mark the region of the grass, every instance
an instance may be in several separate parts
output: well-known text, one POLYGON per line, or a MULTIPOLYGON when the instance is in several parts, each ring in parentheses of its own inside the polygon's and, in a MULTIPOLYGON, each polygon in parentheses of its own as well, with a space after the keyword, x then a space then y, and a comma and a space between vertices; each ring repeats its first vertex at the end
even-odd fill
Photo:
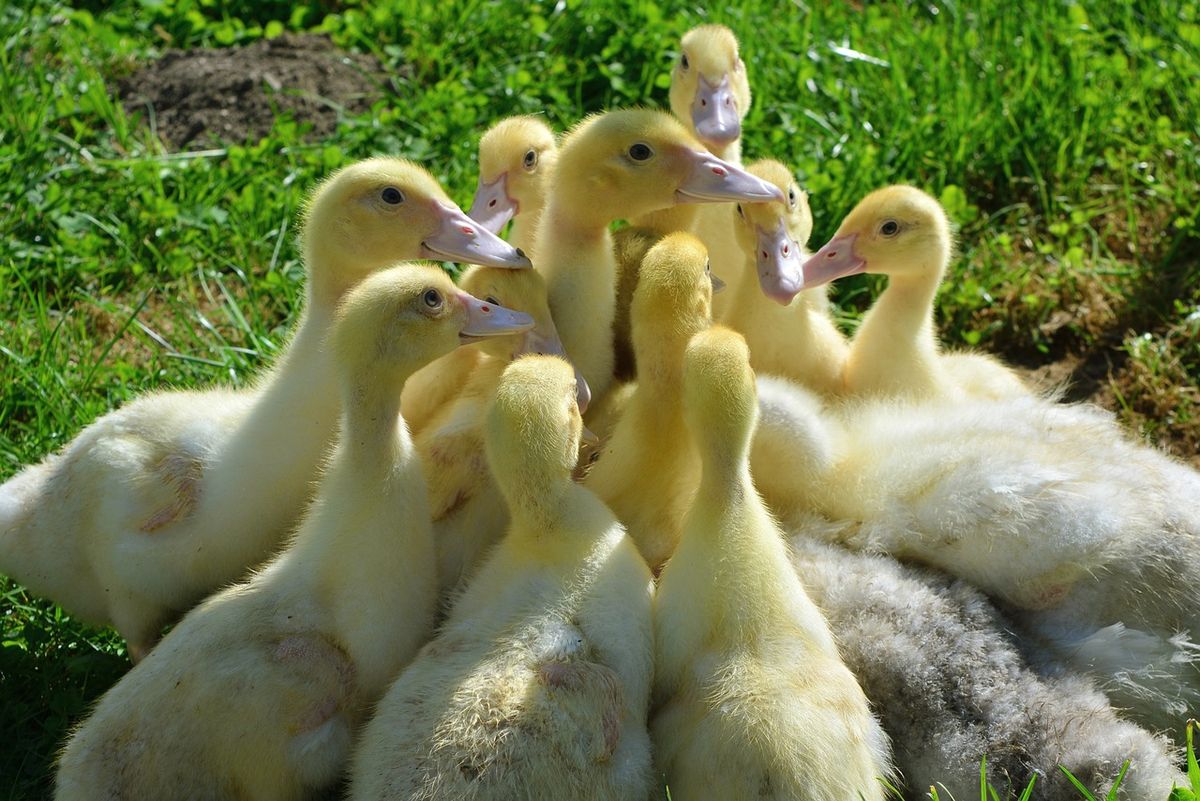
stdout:
MULTIPOLYGON (((818 245, 862 194, 887 182, 910 181, 939 195, 960 227, 960 254, 937 302, 945 341, 994 349, 1027 366, 1066 361, 1138 431, 1192 457, 1200 438, 1200 4, 1193 0, 1032 4, 936 2, 865 5, 748 0, 710 12, 677 0, 425 3, 414 0, 348 1, 134 0, 70 5, 31 0, 0 7, 0 459, 0 479, 62 445, 92 419, 149 388, 246 381, 276 350, 301 290, 293 222, 304 189, 336 166, 381 151, 424 161, 464 205, 474 186, 474 146, 485 125, 506 114, 542 111, 561 129, 589 111, 617 105, 664 104, 673 49, 683 31, 702 21, 722 21, 739 33, 755 93, 744 149, 748 157, 770 156, 791 163, 812 196, 818 245), (143 115, 128 117, 113 92, 116 80, 170 47, 228 46, 294 29, 325 31, 340 46, 374 53, 389 69, 396 92, 360 117, 344 116, 334 137, 307 140, 303 121, 280 118, 268 137, 181 153, 167 152, 143 115)), ((52 756, 70 723, 127 668, 121 643, 110 634, 83 626, 0 579, 0 797, 46 797, 52 756)), ((860 277, 836 289, 844 323, 851 329, 876 286, 860 277)))

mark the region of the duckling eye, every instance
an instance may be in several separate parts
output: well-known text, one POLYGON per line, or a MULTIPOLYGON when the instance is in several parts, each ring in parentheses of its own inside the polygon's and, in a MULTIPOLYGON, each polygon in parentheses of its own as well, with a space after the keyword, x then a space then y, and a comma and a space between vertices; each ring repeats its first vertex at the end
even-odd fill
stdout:
POLYGON ((705 273, 707 274, 711 274, 711 262, 710 260, 706 260, 705 269, 705 273))
POLYGON ((741 204, 736 204, 736 211, 740 218, 745 219, 745 214, 741 204))
POLYGON ((493 296, 489 295, 484 299, 486 303, 491 304, 495 306, 500 306, 502 305, 498 299, 493 296))
POLYGON ((682 70, 687 71, 690 67, 690 63, 687 55, 685 53, 681 55, 680 64, 682 70))
POLYGON ((437 310, 441 308, 444 302, 442 295, 438 290, 430 288, 426 290, 422 297, 423 301, 427 308, 433 310, 437 310))
POLYGON ((403 194, 397 188, 388 186, 381 191, 381 199, 386 203, 390 205, 397 205, 403 202, 404 198, 403 194))
POLYGON ((653 151, 651 147, 644 143, 639 142, 632 145, 629 149, 628 153, 631 159, 640 162, 650 159, 653 155, 653 151))
POLYGON ((531 170, 536 167, 538 160, 538 154, 536 150, 531 149, 525 153, 523 160, 523 165, 526 170, 531 170))
POLYGON ((796 203, 796 193, 794 187, 789 187, 788 192, 788 200, 789 206, 795 207, 796 203))
POLYGON ((894 220, 887 220, 880 227, 880 232, 883 236, 888 237, 894 236, 899 232, 900 228, 899 224, 894 220))

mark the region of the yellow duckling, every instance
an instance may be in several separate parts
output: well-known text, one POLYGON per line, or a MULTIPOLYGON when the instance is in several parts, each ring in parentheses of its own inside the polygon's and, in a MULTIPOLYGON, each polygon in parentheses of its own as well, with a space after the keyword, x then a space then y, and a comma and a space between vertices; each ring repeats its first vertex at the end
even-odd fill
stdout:
POLYGON ((756 373, 784 376, 826 396, 842 394, 842 374, 848 350, 847 342, 832 320, 825 286, 806 290, 802 266, 807 254, 803 251, 814 224, 806 193, 798 187, 786 165, 766 159, 750 165, 747 171, 776 185, 786 195, 786 202, 739 204, 732 211, 747 280, 740 282, 722 323, 742 333, 751 349, 751 364, 756 373))
POLYGON ((537 240, 538 268, 546 276, 552 313, 571 361, 578 366, 596 397, 603 396, 614 374, 613 333, 616 267, 609 225, 614 221, 683 203, 779 199, 779 189, 706 152, 700 143, 667 113, 648 110, 619 110, 593 116, 579 124, 562 142, 537 240))
MULTIPOLYGON (((517 336, 487 340, 475 348, 483 355, 460 393, 440 409, 429 425, 416 435, 415 441, 427 475, 438 560, 439 580, 443 594, 461 583, 473 571, 481 557, 503 534, 509 520, 504 500, 488 468, 484 447, 484 418, 504 370, 512 360, 527 353, 563 355, 563 349, 548 308, 544 279, 535 271, 519 271, 477 267, 467 272, 459 283, 465 291, 490 303, 529 314, 536 323, 533 329, 517 336)), ((589 399, 586 382, 577 374, 577 402, 583 410, 589 399)))
POLYGON ((817 286, 840 277, 865 272, 887 274, 890 283, 866 315, 851 344, 844 375, 846 394, 879 396, 1001 398, 1030 394, 1017 375, 996 359, 977 353, 941 354, 933 323, 933 301, 951 257, 953 242, 949 220, 939 203, 927 194, 910 186, 893 186, 871 193, 846 217, 833 238, 803 265, 805 287, 817 286))
POLYGON ((332 176, 312 195, 303 218, 302 247, 309 274, 306 303, 291 341, 273 369, 248 389, 161 392, 142 397, 90 425, 63 452, 29 468, 0 487, 0 569, 35 592, 50 597, 82 620, 117 627, 136 662, 153 646, 163 625, 270 555, 301 514, 336 428, 339 411, 333 357, 324 344, 340 297, 369 274, 404 258, 458 259, 509 267, 529 267, 528 259, 466 217, 425 170, 405 160, 378 158, 355 163, 332 176))
POLYGON ((517 116, 504 119, 492 126, 481 139, 479 150, 479 184, 468 215, 496 234, 511 219, 513 224, 507 240, 527 253, 533 254, 536 232, 545 203, 549 176, 557 159, 557 145, 554 133, 546 123, 534 116, 517 116))
POLYGON ((683 371, 686 421, 703 465, 702 478, 679 545, 661 576, 654 603, 656 712, 651 725, 657 763, 665 773, 674 799, 884 799, 882 779, 890 773, 889 744, 854 676, 842 662, 829 627, 792 568, 782 533, 754 489, 749 470, 749 449, 757 415, 755 382, 745 341, 729 329, 717 327, 696 335, 687 349, 683 371))
POLYGON ((684 352, 691 337, 711 324, 712 279, 704 246, 691 234, 677 233, 663 238, 646 256, 632 306, 634 347, 639 367, 638 382, 607 444, 586 478, 586 485, 611 507, 625 525, 650 567, 656 571, 672 554, 699 477, 700 463, 683 424, 681 376, 684 352))
POLYGON ((332 344, 344 406, 342 433, 313 502, 290 547, 248 582, 223 590, 189 613, 152 653, 105 694, 88 720, 73 734, 61 757, 56 798, 60 800, 107 798, 208 798, 301 799, 330 786, 339 778, 360 721, 428 636, 435 607, 434 551, 421 465, 399 412, 399 390, 409 374, 467 338, 509 333, 532 326, 528 316, 489 306, 457 290, 439 268, 404 265, 372 275, 348 293, 333 322, 332 344))
POLYGON ((576 380, 569 365, 556 357, 532 356, 519 359, 506 368, 487 418, 487 457, 511 511, 511 527, 456 603, 438 637, 426 646, 388 691, 365 730, 353 763, 350 799, 585 799, 647 799, 652 785, 650 744, 645 725, 652 669, 651 578, 636 549, 610 512, 592 493, 570 480, 583 426, 575 402, 576 380))
MULTIPOLYGON (((535 231, 544 205, 548 175, 557 159, 557 146, 553 132, 544 122, 533 116, 517 116, 504 119, 492 126, 481 139, 479 150, 479 185, 468 215, 483 227, 497 234, 509 220, 513 221, 509 241, 524 253, 531 254, 535 231)), ((421 369, 406 383, 402 400, 402 412, 414 436, 424 429, 434 415, 460 392, 482 355, 479 348, 461 348, 421 369)))
MULTIPOLYGON (((751 93, 745 64, 739 53, 739 43, 731 30, 721 25, 704 25, 691 29, 681 40, 680 56, 672 73, 670 92, 670 105, 673 113, 713 154, 734 164, 742 164, 741 147, 742 121, 751 107, 751 93)), ((714 205, 697 209, 689 229, 701 239, 709 253, 715 275, 729 286, 730 292, 714 298, 714 318, 722 320, 742 279, 741 252, 735 231, 735 225, 725 206, 714 205)))

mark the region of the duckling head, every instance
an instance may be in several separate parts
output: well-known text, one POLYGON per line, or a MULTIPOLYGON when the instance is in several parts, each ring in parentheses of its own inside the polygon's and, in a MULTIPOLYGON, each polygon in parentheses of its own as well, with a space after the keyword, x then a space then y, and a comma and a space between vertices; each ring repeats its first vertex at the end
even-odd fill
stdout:
POLYGON ((682 203, 781 200, 780 190, 736 166, 713 155, 670 114, 656 110, 634 109, 605 112, 585 120, 568 135, 560 148, 557 167, 552 177, 555 195, 572 199, 571 214, 585 222, 602 228, 617 219, 628 219, 682 203))
POLYGON ((744 253, 755 255, 756 272, 762 291, 769 297, 787 306, 805 286, 802 249, 811 234, 813 222, 807 194, 801 190, 786 166, 774 160, 761 160, 750 165, 747 169, 750 173, 778 187, 787 199, 783 202, 759 203, 743 203, 736 206, 735 236, 744 253))
POLYGON ((739 54, 738 41, 731 30, 721 25, 704 25, 691 29, 681 40, 681 53, 671 76, 670 106, 677 119, 689 120, 696 136, 708 149, 721 150, 741 136, 741 122, 750 109, 751 95, 745 65, 739 54))
MULTIPOLYGON (((462 289, 492 305, 503 307, 528 314, 534 320, 534 327, 522 334, 484 341, 479 345, 489 355, 509 361, 525 355, 536 354, 567 357, 550 311, 545 280, 536 270, 519 271, 476 266, 464 273, 459 283, 462 289)), ((576 370, 577 390, 576 399, 581 412, 585 411, 592 397, 585 378, 576 370)))
POLYGON ((416 370, 458 346, 485 337, 502 336, 530 330, 535 322, 529 315, 479 300, 458 289, 440 268, 417 264, 402 264, 372 274, 347 293, 337 310, 332 345, 339 365, 352 376, 386 375, 403 379, 416 370))
POLYGON ((715 325, 695 335, 688 344, 684 358, 683 378, 684 414, 686 423, 707 469, 732 468, 747 464, 752 435, 757 421, 758 411, 755 377, 749 362, 749 350, 743 336, 721 325, 715 325))
POLYGON ((884 273, 893 278, 924 278, 941 275, 950 259, 953 241, 949 220, 938 201, 924 192, 911 186, 897 185, 875 191, 862 200, 844 220, 833 238, 804 263, 805 287, 816 286, 844 276, 865 272, 884 273))
POLYGON ((546 192, 546 176, 552 171, 557 158, 557 146, 554 133, 544 121, 534 116, 516 116, 504 119, 492 126, 481 139, 479 149, 479 177, 478 186, 468 215, 491 232, 496 233, 516 214, 541 202, 546 192))
MULTIPOLYGON (((705 247, 696 237, 684 232, 678 232, 663 238, 648 251, 642 262, 638 285, 631 304, 631 319, 634 347, 641 365, 646 355, 685 346, 692 336, 711 325, 712 294, 717 279, 712 275, 705 247)), ((653 363, 654 359, 645 359, 646 363, 653 363)))
POLYGON ((302 247, 316 282, 328 285, 338 295, 366 275, 401 260, 428 259, 478 263, 498 267, 527 268, 532 266, 524 254, 468 218, 427 171, 412 162, 394 158, 378 157, 356 162, 334 173, 314 190, 306 203, 303 216, 302 247))
POLYGON ((577 461, 583 426, 576 400, 575 370, 563 359, 556 356, 533 355, 517 359, 505 369, 488 412, 485 437, 487 457, 496 481, 513 511, 535 508, 554 503, 562 488, 571 483, 571 473, 577 461))

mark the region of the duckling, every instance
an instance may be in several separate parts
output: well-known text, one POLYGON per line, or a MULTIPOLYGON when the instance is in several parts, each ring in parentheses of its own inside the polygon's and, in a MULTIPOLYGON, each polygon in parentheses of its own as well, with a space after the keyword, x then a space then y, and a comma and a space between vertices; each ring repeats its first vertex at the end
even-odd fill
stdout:
POLYGON ((747 171, 776 185, 786 195, 787 203, 737 204, 732 213, 746 276, 756 275, 758 280, 742 280, 722 322, 744 335, 751 349, 751 364, 756 373, 784 376, 826 397, 842 394, 842 374, 848 350, 847 342, 833 322, 824 286, 806 290, 801 266, 806 256, 803 250, 812 229, 812 215, 807 196, 793 180, 790 170, 778 161, 762 160, 750 165, 747 171))
MULTIPOLYGON (((739 43, 732 31, 724 26, 711 24, 695 27, 682 38, 680 56, 671 77, 670 104, 673 113, 715 155, 739 166, 742 162, 741 149, 742 121, 749 112, 752 98, 745 64, 739 53, 739 43)), ((701 239, 709 253, 715 275, 729 287, 729 292, 714 298, 714 319, 723 320, 743 279, 741 250, 735 233, 736 227, 726 204, 703 207, 696 210, 690 230, 701 239)))
POLYGON ((557 145, 554 133, 546 123, 534 116, 517 116, 504 119, 492 126, 481 139, 479 150, 479 184, 468 216, 496 234, 511 219, 513 223, 508 240, 527 253, 533 253, 536 232, 545 203, 548 179, 557 159, 557 145))
POLYGON ((332 355, 324 345, 336 305, 345 293, 372 272, 404 258, 462 259, 506 267, 531 267, 524 255, 469 220, 425 170, 405 160, 377 158, 356 163, 334 174, 313 193, 304 212, 301 241, 309 276, 305 305, 291 341, 273 368, 246 391, 226 388, 153 393, 95 421, 64 449, 0 486, 0 569, 38 594, 47 595, 83 621, 113 625, 127 641, 134 661, 146 655, 165 624, 269 555, 300 516, 336 427, 339 409, 332 355))
POLYGON ((673 552, 700 475, 700 461, 683 424, 682 356, 692 336, 711 325, 712 278, 703 244, 689 233, 675 233, 665 237, 646 254, 632 307, 634 349, 639 367, 638 382, 598 459, 584 481, 617 514, 653 571, 657 571, 673 552))
POLYGON ((611 512, 589 491, 570 480, 582 431, 572 367, 555 356, 527 356, 506 367, 487 417, 487 456, 512 518, 509 530, 458 599, 441 631, 391 686, 365 731, 353 762, 350 799, 636 799, 649 797, 652 780, 650 745, 645 723, 652 669, 651 578, 647 568, 611 512))
POLYGON ((839 277, 864 272, 884 273, 889 276, 889 285, 867 313, 852 341, 844 372, 845 391, 851 395, 983 398, 1002 398, 1031 394, 1017 375, 999 361, 981 354, 941 354, 932 319, 933 301, 951 257, 953 242, 948 218, 937 200, 910 186, 892 186, 869 194, 844 220, 833 238, 803 264, 805 287, 817 286, 839 277))
POLYGON ((1089 407, 1064 405, 1029 396, 968 403, 894 400, 853 405, 839 414, 827 414, 815 397, 784 381, 759 379, 762 419, 752 459, 759 487, 775 512, 787 520, 794 514, 819 513, 831 522, 826 539, 850 548, 934 566, 975 585, 1003 603, 1028 634, 1024 641, 1051 660, 1094 675, 1112 700, 1145 726, 1177 733, 1189 710, 1200 706, 1200 560, 1200 474, 1147 447, 1127 441, 1111 416, 1089 407))
POLYGON ((607 227, 614 221, 683 203, 779 199, 779 189, 712 155, 667 113, 649 110, 617 110, 593 116, 576 126, 561 144, 550 193, 537 236, 538 269, 546 276, 551 310, 570 359, 580 368, 595 397, 602 397, 614 375, 613 335, 615 266, 612 237, 607 227))
MULTIPOLYGON (((414 437, 428 479, 440 584, 443 596, 469 576, 484 553, 502 536, 509 520, 504 500, 488 468, 484 447, 484 417, 506 365, 519 356, 532 353, 563 355, 563 349, 548 308, 544 279, 534 271, 517 271, 475 267, 464 274, 459 285, 470 294, 484 298, 486 302, 530 314, 536 327, 518 336, 490 339, 476 347, 483 354, 460 393, 440 409, 429 425, 414 437)), ((585 380, 577 374, 577 404, 584 410, 590 398, 585 380)))
POLYGON ((1015 798, 1036 774, 1035 797, 1053 801, 1077 801, 1078 792, 1057 767, 1063 764, 1091 790, 1106 794, 1126 759, 1131 763, 1118 795, 1129 801, 1157 801, 1167 797, 1173 782, 1186 786, 1174 763, 1177 757, 1166 740, 1121 719, 1093 683, 1078 675, 1044 679, 1028 667, 1006 632, 1012 626, 981 593, 962 581, 886 558, 854 553, 822 542, 812 528, 828 524, 815 516, 810 522, 791 525, 788 540, 795 569, 835 633, 842 658, 856 676, 892 741, 899 785, 906 797, 916 797, 932 786, 944 795, 963 798, 978 790, 980 758, 986 755, 988 779, 1002 797, 1015 798))
MULTIPOLYGON (((740 165, 742 121, 751 107, 751 94, 744 61, 740 58, 737 37, 728 27, 708 23, 691 29, 682 37, 679 57, 671 74, 669 101, 672 113, 712 154, 730 163, 740 165)), ((642 227, 660 236, 677 231, 690 231, 704 242, 714 266, 714 273, 730 287, 730 293, 714 300, 714 319, 722 319, 727 305, 741 280, 741 255, 732 223, 723 204, 694 208, 676 207, 631 218, 633 225, 642 227)))
POLYGON ((891 774, 888 739, 871 713, 861 687, 842 661, 830 629, 790 564, 782 534, 754 488, 749 471, 749 450, 756 417, 755 385, 745 341, 733 331, 719 326, 697 334, 688 346, 683 369, 685 418, 703 467, 699 489, 684 525, 684 535, 660 578, 654 602, 656 711, 651 727, 656 756, 675 798, 884 799, 884 780, 891 774))
POLYGON ((669 93, 670 107, 676 118, 684 122, 709 151, 721 158, 740 164, 742 121, 749 111, 751 103, 751 93, 744 62, 739 54, 739 44, 734 33, 724 25, 709 24, 694 27, 682 37, 680 57, 673 72, 669 93))
POLYGON ((399 412, 399 391, 408 374, 469 338, 511 333, 533 326, 528 316, 483 303, 457 290, 440 268, 403 265, 368 276, 346 295, 333 320, 332 345, 344 407, 341 434, 313 502, 289 547, 247 582, 222 590, 184 617, 155 650, 103 696, 92 715, 74 733, 60 758, 57 799, 130 798, 214 798, 295 799, 309 797, 337 781, 359 724, 399 670, 427 638, 435 606, 434 551, 421 465, 399 412))
MULTIPOLYGON (((504 119, 492 126, 481 139, 479 151, 480 176, 478 189, 468 215, 485 228, 497 234, 510 219, 514 222, 508 240, 527 254, 532 253, 534 235, 544 204, 546 189, 546 176, 552 169, 557 157, 557 146, 553 132, 544 122, 533 116, 517 116, 504 119)), ((402 400, 402 412, 414 436, 424 429, 432 417, 461 391, 470 374, 483 356, 478 348, 460 348, 420 370, 406 383, 402 400)))

